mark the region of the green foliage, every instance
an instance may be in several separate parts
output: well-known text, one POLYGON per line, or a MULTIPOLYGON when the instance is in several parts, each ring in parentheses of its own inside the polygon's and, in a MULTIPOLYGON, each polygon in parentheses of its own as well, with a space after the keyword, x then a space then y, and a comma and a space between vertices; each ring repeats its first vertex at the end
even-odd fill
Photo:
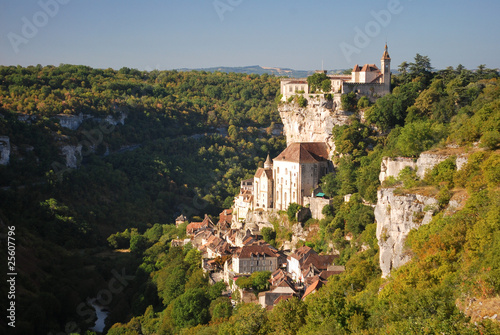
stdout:
POLYGON ((297 97, 297 102, 299 106, 299 107, 304 108, 307 106, 308 102, 308 100, 303 96, 301 95, 297 97))
POLYGON ((374 105, 367 110, 366 115, 367 121, 376 125, 382 132, 388 132, 397 125, 404 125, 404 122, 407 115, 407 109, 414 104, 415 100, 418 96, 423 84, 419 82, 412 82, 396 87, 391 94, 388 94, 383 97, 378 99, 374 105))
POLYGON ((209 307, 210 301, 207 297, 205 291, 201 289, 189 289, 173 302, 172 315, 177 328, 184 328, 191 327, 208 322, 210 318, 209 307))
POLYGON ((444 127, 437 125, 433 125, 428 121, 415 121, 417 122, 408 123, 402 128, 395 147, 400 151, 403 156, 412 157, 416 157, 423 151, 427 150, 440 141, 440 139, 446 136, 444 127))
POLYGON ((145 236, 141 235, 135 235, 130 238, 130 251, 135 254, 139 255, 139 256, 143 254, 143 253, 146 249, 148 244, 147 242, 147 238, 145 236))
POLYGON ((297 204, 298 203, 292 203, 288 206, 287 213, 287 214, 289 221, 293 222, 296 221, 296 215, 298 211, 302 209, 302 206, 297 204))
POLYGON ((219 334, 237 335, 244 334, 242 335, 259 334, 266 327, 267 317, 265 310, 258 304, 249 303, 247 304, 242 304, 238 305, 233 314, 228 321, 220 325, 219 330, 219 334))
POLYGON ((328 77, 327 77, 325 73, 321 72, 322 73, 316 73, 310 76, 308 76, 307 80, 309 88, 310 93, 314 93, 317 90, 323 90, 323 92, 329 92, 331 89, 331 85, 329 90, 325 90, 322 88, 328 88, 326 82, 330 83, 330 81, 328 77))
POLYGON ((356 94, 353 92, 349 92, 351 93, 343 94, 341 97, 341 109, 347 112, 355 112, 357 109, 357 105, 356 94))
POLYGON ((414 187, 418 185, 419 184, 417 174, 416 176, 416 171, 407 166, 407 167, 401 170, 398 176, 398 180, 402 182, 405 189, 409 189, 414 187))
POLYGON ((357 105, 358 109, 363 109, 367 107, 369 107, 370 103, 369 99, 365 96, 363 96, 358 100, 357 105))
POLYGON ((427 183, 436 185, 440 183, 446 183, 452 187, 456 171, 456 165, 455 161, 456 159, 453 155, 445 160, 436 165, 432 170, 426 173, 425 180, 427 183))
POLYGON ((208 296, 210 300, 215 300, 221 296, 222 292, 226 289, 226 285, 225 282, 221 281, 216 283, 215 284, 210 286, 208 290, 208 296))
POLYGON ((227 319, 232 316, 233 308, 230 299, 226 297, 218 297, 218 298, 212 301, 210 305, 209 311, 211 316, 211 321, 215 321, 223 319, 227 319))
POLYGON ((265 227, 261 229, 261 233, 263 238, 265 242, 269 243, 271 245, 275 246, 276 242, 275 242, 277 235, 275 230, 269 227, 265 227))
POLYGON ((268 281, 270 278, 271 272, 267 271, 257 271, 252 273, 249 277, 240 277, 236 280, 236 284, 243 289, 253 289, 257 293, 266 290, 270 285, 268 281))
POLYGON ((296 297, 292 297, 292 298, 282 301, 275 305, 271 313, 269 313, 269 320, 268 325, 272 334, 294 335, 298 333, 301 327, 305 324, 305 320, 307 315, 307 308, 305 303, 296 297))

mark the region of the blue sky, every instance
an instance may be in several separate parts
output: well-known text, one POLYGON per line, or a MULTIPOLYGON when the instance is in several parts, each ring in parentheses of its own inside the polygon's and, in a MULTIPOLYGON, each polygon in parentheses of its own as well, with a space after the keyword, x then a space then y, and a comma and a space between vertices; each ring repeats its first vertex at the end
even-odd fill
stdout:
POLYGON ((433 67, 440 68, 462 64, 468 68, 476 68, 480 63, 492 68, 500 68, 500 1, 496 0, 328 0, 308 1, 282 0, 9 0, 0 0, 0 65, 37 65, 82 64, 100 68, 120 68, 125 66, 142 70, 257 65, 308 70, 321 68, 322 60, 325 69, 351 68, 354 64, 379 63, 385 42, 388 42, 393 68, 405 61, 412 61, 416 53, 429 56, 433 67))

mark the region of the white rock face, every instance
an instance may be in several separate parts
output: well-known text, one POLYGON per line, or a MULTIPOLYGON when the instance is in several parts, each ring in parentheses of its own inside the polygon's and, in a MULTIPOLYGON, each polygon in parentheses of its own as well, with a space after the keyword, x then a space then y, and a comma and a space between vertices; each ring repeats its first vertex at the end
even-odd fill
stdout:
POLYGON ((79 115, 69 115, 61 114, 56 117, 59 119, 59 123, 62 127, 67 128, 73 130, 77 130, 83 121, 84 120, 84 116, 81 112, 79 115))
POLYGON ((350 113, 345 113, 337 108, 335 102, 322 98, 318 99, 310 99, 307 107, 303 108, 299 107, 297 103, 283 103, 278 108, 284 127, 284 132, 287 139, 287 145, 296 142, 325 142, 330 147, 330 151, 333 155, 334 144, 332 136, 332 130, 335 125, 344 125, 349 123, 349 119, 350 113))
POLYGON ((120 113, 117 118, 111 115, 108 115, 104 120, 110 124, 115 126, 119 124, 124 125, 125 123, 125 119, 126 119, 128 115, 125 113, 120 113))
POLYGON ((10 153, 11 149, 10 142, 10 138, 7 136, 0 136, 0 165, 6 165, 9 163, 10 159, 10 153))
POLYGON ((389 157, 384 157, 381 164, 381 171, 379 175, 379 179, 381 183, 388 177, 392 177, 397 178, 399 174, 405 167, 409 167, 415 171, 417 164, 412 158, 402 157, 391 158, 389 157))
POLYGON ((417 175, 420 179, 424 179, 425 174, 428 170, 432 170, 435 166, 448 158, 450 156, 431 153, 428 153, 424 152, 425 153, 421 153, 417 161, 417 175))
MULTIPOLYGON (((417 161, 417 171, 416 173, 419 178, 422 179, 424 178, 426 172, 433 169, 437 165, 448 158, 453 155, 439 154, 429 152, 421 153, 417 161)), ((457 170, 460 170, 468 161, 468 155, 462 154, 457 156, 456 161, 457 170)))
POLYGON ((80 144, 76 146, 72 145, 66 145, 61 147, 61 154, 65 156, 66 162, 65 162, 67 167, 72 168, 77 168, 82 156, 81 152, 82 148, 82 144, 80 144))
POLYGON ((404 243, 411 229, 415 229, 431 221, 433 212, 432 208, 438 205, 437 199, 416 194, 398 195, 393 194, 394 188, 387 188, 378 190, 378 201, 375 210, 375 217, 377 224, 377 229, 376 234, 380 250, 380 266, 383 278, 387 277, 392 269, 395 269, 409 261, 411 257, 405 252, 404 243), (420 221, 417 216, 421 217, 420 221))
POLYGON ((461 170, 468 162, 468 156, 464 154, 457 156, 456 160, 456 164, 457 170, 461 170))

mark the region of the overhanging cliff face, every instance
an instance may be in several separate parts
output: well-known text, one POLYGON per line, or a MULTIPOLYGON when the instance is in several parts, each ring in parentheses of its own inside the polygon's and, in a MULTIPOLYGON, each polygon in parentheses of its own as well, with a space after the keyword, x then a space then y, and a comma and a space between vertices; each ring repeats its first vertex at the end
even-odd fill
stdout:
POLYGON ((437 208, 438 201, 434 198, 416 194, 394 195, 394 188, 385 188, 378 191, 378 200, 375 210, 375 217, 377 224, 377 229, 376 234, 380 250, 380 266, 383 278, 387 277, 392 269, 403 265, 411 259, 410 255, 405 251, 405 241, 410 231, 430 222, 432 218, 434 208, 437 208))
POLYGON ((344 125, 349 123, 350 113, 346 113, 340 110, 335 102, 321 98, 314 98, 308 100, 308 106, 303 108, 299 107, 297 103, 283 103, 278 108, 284 127, 284 132, 287 139, 287 145, 296 142, 325 142, 329 147, 332 155, 335 147, 332 135, 332 130, 335 125, 344 125))

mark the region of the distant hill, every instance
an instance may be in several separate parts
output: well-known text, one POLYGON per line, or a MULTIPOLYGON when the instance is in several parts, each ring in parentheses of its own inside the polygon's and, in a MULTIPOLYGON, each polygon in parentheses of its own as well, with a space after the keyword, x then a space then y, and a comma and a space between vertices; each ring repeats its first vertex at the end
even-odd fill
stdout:
MULTIPOLYGON (((223 67, 225 66, 217 67, 206 68, 190 69, 186 68, 178 69, 180 71, 190 71, 195 70, 199 71, 216 72, 216 71, 229 73, 232 72, 237 73, 258 74, 260 75, 265 73, 274 75, 279 76, 283 76, 295 78, 303 78, 308 76, 314 73, 314 70, 296 70, 287 68, 269 67, 262 67, 258 65, 253 66, 235 67, 223 67)), ((339 73, 344 70, 335 70, 328 72, 332 74, 335 73, 339 73)))

